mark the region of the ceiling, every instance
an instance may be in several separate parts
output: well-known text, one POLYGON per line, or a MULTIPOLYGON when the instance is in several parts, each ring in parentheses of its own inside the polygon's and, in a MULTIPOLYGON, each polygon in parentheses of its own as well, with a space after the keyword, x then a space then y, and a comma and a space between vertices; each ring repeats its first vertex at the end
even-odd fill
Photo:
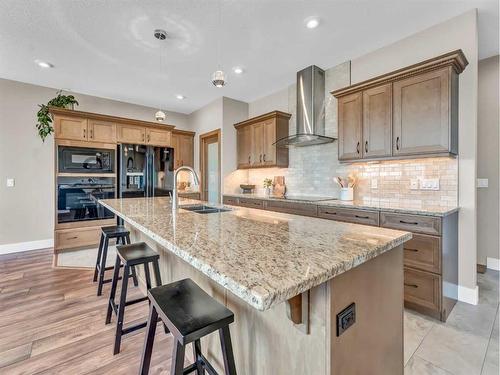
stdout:
POLYGON ((251 101, 280 89, 295 81, 295 71, 312 64, 327 68, 388 44, 476 7, 479 11, 479 54, 482 59, 499 53, 498 0, 433 0, 354 1, 276 0, 204 0, 134 0, 72 0, 1 0, 0 8, 0 77, 102 97, 186 113, 190 113, 222 95, 244 101, 251 101), (220 63, 227 75, 228 86, 219 89, 211 85, 210 76, 220 63), (303 25, 308 16, 320 16, 320 26, 311 30, 303 25), (165 29, 169 35, 166 41, 160 42, 152 36, 155 28, 165 29), (54 64, 54 69, 42 69, 34 63, 35 58, 54 64), (230 70, 235 66, 242 66, 246 72, 238 76, 230 70), (186 100, 175 99, 177 94, 186 95, 186 100), (160 72, 160 52, 163 57, 163 68, 160 72))

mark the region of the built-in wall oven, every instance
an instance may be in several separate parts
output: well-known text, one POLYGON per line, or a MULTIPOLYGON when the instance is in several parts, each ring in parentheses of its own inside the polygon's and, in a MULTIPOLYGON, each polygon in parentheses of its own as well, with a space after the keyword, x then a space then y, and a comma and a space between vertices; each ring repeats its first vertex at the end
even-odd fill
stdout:
POLYGON ((115 173, 115 151, 111 149, 101 149, 80 147, 58 146, 58 171, 61 173, 115 173))
POLYGON ((116 185, 115 150, 95 148, 64 146, 58 145, 57 204, 57 220, 59 224, 84 221, 111 219, 115 217, 113 213, 99 204, 98 199, 111 199, 116 197, 116 185))

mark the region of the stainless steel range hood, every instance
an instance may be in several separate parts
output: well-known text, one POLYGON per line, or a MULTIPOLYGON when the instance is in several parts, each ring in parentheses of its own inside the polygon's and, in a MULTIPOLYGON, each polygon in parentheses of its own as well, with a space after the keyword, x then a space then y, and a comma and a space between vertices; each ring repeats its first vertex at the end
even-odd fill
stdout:
POLYGON ((289 147, 293 146, 298 147, 308 146, 322 144, 331 142, 336 139, 325 136, 325 74, 323 70, 316 66, 312 65, 302 70, 297 73, 297 97, 296 120, 296 133, 278 140, 274 144, 279 147, 289 147))

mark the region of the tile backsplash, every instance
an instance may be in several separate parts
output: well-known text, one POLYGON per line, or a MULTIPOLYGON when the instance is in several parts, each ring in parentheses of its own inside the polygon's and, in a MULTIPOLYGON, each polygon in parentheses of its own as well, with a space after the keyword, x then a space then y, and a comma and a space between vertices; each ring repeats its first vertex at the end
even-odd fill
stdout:
MULTIPOLYGON (((358 180, 354 198, 367 203, 374 202, 388 204, 403 204, 410 207, 418 208, 423 205, 432 206, 455 207, 458 202, 458 159, 446 157, 373 162, 366 162, 343 164, 338 161, 338 141, 331 143, 290 149, 289 160, 289 168, 267 168, 235 171, 224 179, 224 193, 240 193, 239 185, 243 183, 255 184, 257 193, 264 193, 262 185, 264 178, 272 178, 276 176, 284 176, 288 194, 295 195, 321 196, 338 198, 340 188, 334 181, 335 176, 355 175, 358 180), (426 190, 411 190, 410 183, 413 178, 419 180, 423 178, 439 178, 440 189, 432 191, 426 190), (371 184, 376 182, 377 187, 371 184)), ((337 137, 337 101, 329 92, 350 85, 350 63, 348 62, 326 70, 325 78, 325 136, 337 137)), ((289 134, 295 134, 296 86, 291 84, 288 88, 288 112, 292 114, 290 121, 289 134)))

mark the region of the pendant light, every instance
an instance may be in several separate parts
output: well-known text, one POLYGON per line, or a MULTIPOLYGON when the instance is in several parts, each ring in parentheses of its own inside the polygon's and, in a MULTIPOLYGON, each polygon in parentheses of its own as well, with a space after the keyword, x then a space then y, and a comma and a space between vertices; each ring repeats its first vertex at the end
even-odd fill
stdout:
MULTIPOLYGON (((166 39, 167 35, 166 31, 161 29, 156 29, 155 31, 154 29, 154 37, 160 41, 164 41, 166 39)), ((161 109, 161 103, 160 105, 160 109, 155 113, 155 117, 156 121, 161 122, 165 121, 166 117, 166 115, 161 109)), ((162 73, 162 55, 161 44, 160 46, 160 77, 162 73)))
POLYGON ((221 37, 222 17, 221 4, 221 0, 218 0, 218 26, 217 33, 216 52, 216 56, 218 68, 212 75, 212 84, 218 88, 222 88, 226 83, 224 71, 222 70, 220 62, 220 41, 221 37))

